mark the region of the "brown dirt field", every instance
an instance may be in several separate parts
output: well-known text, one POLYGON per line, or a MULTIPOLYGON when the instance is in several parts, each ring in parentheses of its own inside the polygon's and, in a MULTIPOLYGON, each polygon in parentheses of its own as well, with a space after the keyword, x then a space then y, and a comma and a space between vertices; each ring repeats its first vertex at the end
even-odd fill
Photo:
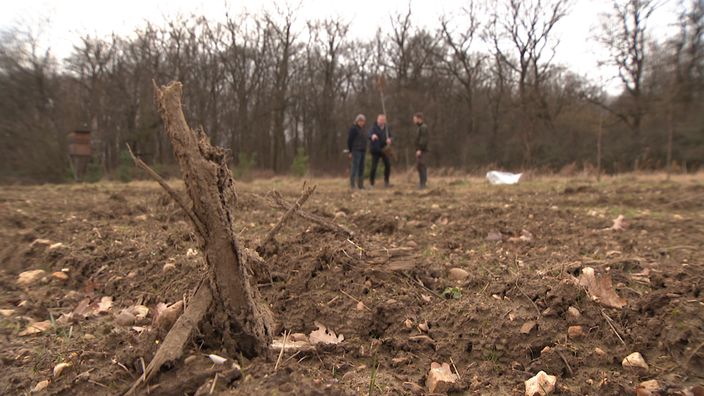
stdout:
MULTIPOLYGON (((351 227, 357 233, 351 241, 297 218, 287 224, 263 256, 269 268, 252 268, 256 282, 276 317, 276 332, 311 333, 317 320, 345 337, 344 342, 284 356, 276 371, 277 353, 249 360, 230 355, 242 365, 242 376, 224 378, 212 394, 255 395, 369 395, 379 395, 427 392, 425 381, 432 362, 453 363, 460 378, 448 393, 455 395, 525 395, 524 381, 541 370, 559 378, 554 395, 635 395, 635 385, 654 378, 671 395, 704 381, 704 251, 704 199, 698 198, 671 205, 667 203, 704 193, 704 176, 688 176, 667 183, 660 176, 632 175, 595 182, 584 179, 537 179, 514 186, 490 186, 485 180, 473 178, 431 178, 429 190, 415 191, 413 173, 398 176, 394 188, 350 192, 346 180, 313 180, 319 187, 303 209, 351 227), (600 308, 574 280, 588 266, 612 278, 616 293, 628 301, 622 310, 600 308), (650 367, 648 371, 622 367, 622 359, 638 350, 650 367), (631 226, 624 231, 604 231, 620 213, 631 226), (458 282, 447 278, 451 268, 465 269, 470 276, 458 282), (585 337, 568 338, 569 326, 583 326, 585 337), (487 234, 498 231, 505 235, 502 241, 487 241, 487 234), (531 320, 536 324, 526 335, 520 329, 531 320), (524 229, 533 236, 528 240, 519 239, 524 229), (571 306, 579 312, 578 318, 567 312, 571 306)), ((36 394, 67 395, 116 395, 126 390, 142 373, 142 358, 147 365, 167 332, 151 326, 152 314, 139 324, 148 329, 140 333, 115 323, 117 313, 138 303, 150 307, 182 300, 205 274, 203 255, 186 253, 197 246, 187 217, 155 182, 2 187, 0 196, 0 394, 29 394, 42 380, 50 383, 36 394), (114 298, 110 312, 64 322, 57 319, 72 312, 82 300, 100 301, 105 296, 114 298), (40 268, 47 274, 29 285, 18 285, 18 273, 40 268), (56 321, 38 334, 19 336, 28 323, 46 321, 56 321), (72 364, 55 379, 51 370, 60 362, 72 364), (50 275, 64 268, 66 281, 50 275), (164 272, 164 264, 173 264, 176 268, 164 272)), ((300 195, 301 180, 278 178, 237 184, 240 202, 235 231, 251 249, 283 213, 262 199, 272 187, 292 202, 300 195)), ((149 394, 204 394, 197 389, 212 379, 217 368, 205 357, 209 354, 225 355, 220 340, 195 334, 182 358, 151 381, 149 394)), ((176 180, 170 184, 183 192, 183 185, 176 180)))

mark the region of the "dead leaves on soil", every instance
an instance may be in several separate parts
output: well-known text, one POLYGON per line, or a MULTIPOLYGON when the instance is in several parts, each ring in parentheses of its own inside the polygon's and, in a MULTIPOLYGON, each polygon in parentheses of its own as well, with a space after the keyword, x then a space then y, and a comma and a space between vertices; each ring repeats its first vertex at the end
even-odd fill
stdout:
POLYGON ((627 303, 627 301, 616 294, 613 289, 613 283, 611 277, 607 275, 601 277, 597 279, 594 272, 594 269, 590 267, 585 267, 582 271, 582 273, 579 278, 579 284, 587 289, 591 296, 592 300, 608 308, 622 309, 627 303))
POLYGON ((344 337, 341 333, 338 337, 333 330, 326 328, 326 326, 317 321, 313 323, 319 328, 311 333, 309 337, 310 343, 313 345, 320 343, 331 344, 337 344, 344 341, 344 337))

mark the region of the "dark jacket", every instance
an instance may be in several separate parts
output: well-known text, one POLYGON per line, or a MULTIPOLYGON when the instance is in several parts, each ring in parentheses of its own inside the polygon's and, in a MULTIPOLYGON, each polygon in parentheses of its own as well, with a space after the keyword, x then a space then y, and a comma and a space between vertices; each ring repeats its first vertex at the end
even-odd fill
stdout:
POLYGON ((388 129, 388 124, 385 124, 384 128, 379 127, 379 125, 375 122, 369 129, 368 137, 371 141, 370 151, 373 153, 377 153, 382 151, 382 150, 387 144, 386 142, 387 138, 393 140, 393 138, 389 128, 388 129), (371 140, 372 135, 377 135, 379 139, 375 140, 371 140))
POLYGON ((420 125, 417 125, 415 140, 415 146, 416 150, 424 151, 428 151, 428 142, 429 138, 428 133, 428 129, 425 123, 421 123, 420 125))
POLYGON ((355 151, 366 151, 367 147, 367 143, 364 134, 364 130, 355 123, 351 127, 349 131, 347 145, 348 143, 348 149, 350 152, 355 151))

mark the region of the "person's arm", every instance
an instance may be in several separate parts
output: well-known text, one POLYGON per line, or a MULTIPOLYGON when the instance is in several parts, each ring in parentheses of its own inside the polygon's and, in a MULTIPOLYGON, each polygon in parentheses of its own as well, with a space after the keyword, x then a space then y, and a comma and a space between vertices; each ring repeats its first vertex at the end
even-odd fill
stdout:
POLYGON ((426 125, 422 124, 419 129, 418 148, 419 150, 424 151, 428 151, 428 142, 429 138, 428 133, 428 129, 426 125))
POLYGON ((353 125, 350 130, 348 135, 347 146, 348 144, 348 149, 350 153, 352 152, 352 148, 356 133, 356 129, 353 125))
POLYGON ((369 128, 368 136, 369 140, 373 141, 379 138, 376 132, 376 129, 373 124, 373 126, 369 128))

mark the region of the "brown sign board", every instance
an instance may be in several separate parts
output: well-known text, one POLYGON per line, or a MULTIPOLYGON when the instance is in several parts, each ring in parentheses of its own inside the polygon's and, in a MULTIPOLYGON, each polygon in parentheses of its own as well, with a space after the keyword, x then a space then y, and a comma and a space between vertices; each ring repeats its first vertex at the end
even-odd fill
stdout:
POLYGON ((69 133, 67 138, 68 142, 69 155, 74 156, 91 156, 90 131, 74 131, 69 133))

